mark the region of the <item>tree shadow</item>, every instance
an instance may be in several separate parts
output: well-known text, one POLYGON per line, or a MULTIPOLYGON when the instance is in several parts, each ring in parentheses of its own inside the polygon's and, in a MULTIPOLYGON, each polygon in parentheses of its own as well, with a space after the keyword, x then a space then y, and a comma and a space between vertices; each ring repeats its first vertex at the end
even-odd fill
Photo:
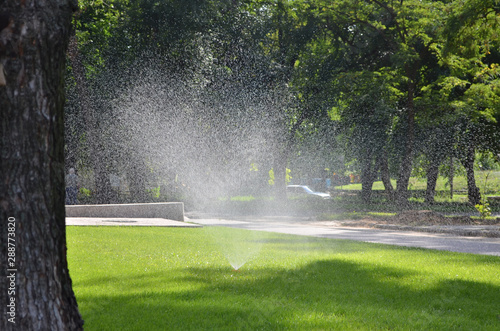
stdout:
POLYGON ((229 267, 189 267, 184 269, 181 277, 172 279, 159 272, 146 275, 95 278, 77 285, 84 286, 120 281, 124 284, 134 284, 134 291, 127 291, 122 294, 81 295, 77 297, 82 308, 82 313, 87 322, 86 330, 210 330, 353 329, 493 329, 499 326, 500 287, 485 283, 452 279, 432 280, 422 272, 356 263, 337 258, 319 260, 291 269, 267 267, 247 269, 236 273, 229 267), (181 290, 175 285, 184 284, 181 290))

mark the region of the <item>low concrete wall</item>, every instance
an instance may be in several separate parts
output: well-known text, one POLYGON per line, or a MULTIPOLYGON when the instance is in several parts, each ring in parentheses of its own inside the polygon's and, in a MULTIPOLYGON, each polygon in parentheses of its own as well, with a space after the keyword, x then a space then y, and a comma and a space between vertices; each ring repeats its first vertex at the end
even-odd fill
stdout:
POLYGON ((80 217, 127 218, 162 218, 180 221, 184 221, 184 207, 182 202, 166 202, 162 203, 147 203, 125 204, 113 204, 91 205, 66 205, 66 217, 80 217))

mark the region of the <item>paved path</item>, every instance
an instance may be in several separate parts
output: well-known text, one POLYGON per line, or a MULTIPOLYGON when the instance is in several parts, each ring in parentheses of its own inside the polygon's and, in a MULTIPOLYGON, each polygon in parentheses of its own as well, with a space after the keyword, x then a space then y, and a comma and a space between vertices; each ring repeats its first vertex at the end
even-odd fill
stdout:
POLYGON ((414 231, 399 231, 365 228, 331 227, 307 225, 307 219, 293 218, 289 217, 255 218, 244 217, 231 219, 225 218, 211 218, 191 219, 188 221, 207 226, 222 226, 239 228, 262 231, 337 239, 344 239, 401 246, 416 247, 449 251, 458 252, 500 256, 500 238, 471 237, 459 236, 450 234, 418 232, 414 231))
POLYGON ((500 238, 472 237, 455 235, 448 233, 434 233, 409 231, 363 228, 356 228, 329 226, 315 223, 306 217, 277 216, 271 217, 231 217, 215 218, 208 215, 196 215, 190 218, 186 216, 186 222, 182 222, 159 218, 66 218, 66 225, 81 226, 147 226, 180 227, 221 226, 240 228, 261 231, 338 239, 344 239, 411 247, 417 247, 458 252, 500 256, 500 238))

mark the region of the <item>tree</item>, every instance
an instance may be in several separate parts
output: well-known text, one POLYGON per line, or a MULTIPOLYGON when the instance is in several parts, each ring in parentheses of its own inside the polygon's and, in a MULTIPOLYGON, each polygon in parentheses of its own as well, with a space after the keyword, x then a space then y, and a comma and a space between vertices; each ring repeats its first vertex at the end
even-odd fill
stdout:
MULTIPOLYGON (((334 143, 336 134, 343 131, 347 148, 356 164, 362 165, 363 195, 369 198, 373 176, 379 171, 389 196, 394 197, 390 174, 398 178, 396 189, 401 202, 406 203, 409 179, 415 159, 421 159, 419 153, 427 154, 429 183, 428 200, 432 200, 441 149, 420 148, 418 134, 435 138, 433 144, 442 144, 441 138, 451 133, 432 135, 437 126, 457 126, 464 117, 491 132, 474 141, 474 150, 457 152, 457 157, 483 149, 498 150, 497 92, 498 53, 494 42, 498 22, 494 0, 468 0, 463 8, 454 1, 407 0, 401 1, 370 0, 310 1, 226 0, 222 1, 176 0, 158 1, 82 0, 81 24, 77 26, 78 47, 84 68, 81 81, 86 80, 93 103, 94 125, 89 120, 80 140, 71 135, 74 155, 86 155, 82 151, 91 151, 105 173, 133 154, 134 162, 124 162, 120 172, 126 173, 134 192, 144 194, 148 168, 155 156, 146 146, 134 146, 134 142, 117 146, 122 139, 116 134, 129 135, 118 124, 117 98, 149 80, 141 72, 148 66, 159 75, 180 77, 174 85, 164 84, 165 92, 148 114, 146 104, 136 108, 145 115, 144 119, 173 117, 167 112, 191 114, 186 118, 197 119, 199 145, 211 138, 210 150, 218 151, 242 139, 244 131, 255 125, 262 127, 264 123, 251 120, 257 112, 265 116, 266 138, 266 160, 272 160, 276 179, 277 197, 285 197, 285 170, 297 138, 310 134, 317 138, 327 128, 334 143), (179 88, 181 82, 196 89, 187 91, 191 100, 184 106, 175 104, 176 93, 166 93, 166 89, 179 88), (331 118, 335 107, 345 108, 332 125, 331 118), (243 103, 246 98, 261 101, 243 103), (464 51, 459 44, 468 41, 464 51), (457 25, 462 33, 453 32, 457 25), (337 130, 343 124, 345 130, 337 130)), ((235 156, 212 154, 229 169, 234 165, 235 156)), ((171 159, 168 163, 169 172, 179 174, 181 166, 171 159)), ((213 169, 203 164, 199 173, 213 173, 213 169)), ((468 146, 463 138, 455 147, 468 146)), ((149 89, 155 90, 158 82, 151 82, 149 89)), ((78 69, 75 63, 72 72, 76 78, 78 69)), ((247 155, 246 163, 256 162, 247 155)), ((73 82, 73 91, 78 91, 78 85, 73 82)), ((170 159, 171 151, 163 157, 170 159)))
MULTIPOLYGON (((324 25, 332 35, 345 44, 346 56, 342 65, 345 71, 358 74, 371 73, 375 76, 385 76, 390 90, 391 99, 398 98, 397 103, 386 102, 395 106, 394 126, 391 130, 397 139, 392 139, 392 164, 398 164, 397 189, 397 197, 400 203, 405 204, 408 196, 408 186, 414 160, 417 154, 417 144, 416 135, 420 118, 425 117, 431 108, 425 94, 430 89, 435 88, 449 72, 441 56, 444 42, 442 33, 451 7, 450 3, 443 1, 422 1, 408 0, 395 2, 376 0, 356 1, 346 0, 333 3, 317 0, 321 5, 320 16, 325 21, 324 25)), ((390 186, 387 176, 387 163, 383 154, 378 159, 384 174, 384 181, 390 186)), ((388 148, 380 149, 382 153, 387 153, 388 148)), ((366 119, 360 116, 361 122, 366 119)), ((359 120, 356 125, 361 124, 359 120)))
POLYGON ((450 69, 450 75, 440 82, 441 92, 456 112, 456 126, 461 132, 456 138, 457 142, 456 154, 466 170, 468 186, 468 194, 469 202, 474 205, 480 202, 481 198, 480 191, 475 182, 474 171, 475 153, 480 150, 496 152, 500 150, 499 138, 500 118, 500 73, 499 68, 500 54, 497 50, 499 41, 500 23, 498 0, 468 0, 463 2, 462 6, 454 6, 450 14, 443 32, 446 42, 442 51, 442 60, 450 69))
POLYGON ((72 15, 76 8, 76 2, 67 0, 24 1, 6 0, 0 4, 0 62, 4 68, 5 82, 0 86, 1 122, 1 148, 2 152, 0 198, 2 225, 0 229, 0 259, 3 264, 0 273, 0 300, 2 307, 1 330, 81 330, 83 325, 74 294, 67 264, 64 199, 64 171, 63 130, 64 79, 66 50, 69 39, 72 15))
MULTIPOLYGON (((435 191, 439 172, 439 168, 446 157, 453 157, 453 139, 455 134, 452 126, 446 123, 436 123, 430 124, 429 122, 429 127, 419 127, 418 139, 421 143, 419 147, 421 152, 425 155, 425 160, 424 165, 427 178, 427 186, 425 194, 425 201, 429 204, 434 203, 435 191)), ((439 119, 435 118, 435 123, 439 119)))
MULTIPOLYGON (((123 130, 128 125, 117 116, 124 111, 121 96, 126 91, 137 91, 149 84, 150 91, 156 91, 152 96, 160 107, 141 105, 136 110, 144 115, 139 118, 150 122, 154 116, 160 121, 181 117, 185 107, 175 101, 190 93, 189 107, 198 108, 194 95, 205 101, 210 98, 228 85, 265 86, 255 78, 266 72, 265 67, 266 62, 255 58, 258 54, 258 40, 264 36, 258 32, 260 23, 244 10, 245 4, 239 1, 159 1, 143 0, 133 2, 123 1, 86 1, 81 1, 82 10, 75 29, 78 40, 77 51, 71 54, 73 81, 69 82, 73 93, 86 98, 75 97, 73 107, 66 108, 73 118, 84 117, 79 128, 68 128, 67 140, 73 151, 88 151, 88 156, 78 163, 93 169, 96 193, 107 192, 106 187, 108 175, 114 164, 120 165, 120 169, 112 169, 126 174, 132 200, 136 202, 147 200, 146 181, 149 172, 146 165, 157 159, 158 150, 151 152, 143 136, 124 144, 123 137, 138 134, 133 130, 123 130), (185 86, 197 85, 196 92, 185 86), (166 89, 172 89, 174 93, 168 93, 166 89), (152 76, 155 82, 148 81, 152 76)), ((211 119, 227 116, 233 119, 236 115, 229 112, 233 107, 224 109, 219 108, 205 118, 202 112, 189 116, 209 125, 211 119)), ((170 150, 163 158, 171 163, 168 167, 179 174, 185 172, 186 166, 173 166, 177 154, 170 150)), ((158 141, 157 137, 147 137, 152 141, 158 141)), ((78 155, 85 154, 81 152, 72 152, 78 155)), ((209 139, 208 131, 205 139, 209 139)))
MULTIPOLYGON (((124 5, 123 1, 85 1, 78 2, 80 6, 78 16, 73 23, 75 33, 70 39, 68 55, 71 76, 74 81, 74 108, 79 110, 72 113, 67 110, 68 120, 65 124, 67 129, 66 142, 67 164, 73 166, 77 163, 86 165, 92 170, 94 182, 93 198, 95 203, 109 203, 113 201, 113 192, 109 179, 108 161, 110 152, 106 145, 105 133, 107 126, 101 124, 103 116, 100 98, 96 98, 96 87, 92 86, 93 80, 98 73, 104 69, 104 60, 103 56, 110 47, 110 41, 113 31, 116 27, 124 5), (86 163, 74 157, 78 155, 81 159, 82 150, 87 150, 86 163), (75 123, 80 122, 80 127, 75 123)), ((70 102, 67 108, 72 108, 70 102)))
POLYGON ((338 102, 339 106, 333 108, 331 112, 337 112, 343 127, 343 136, 347 143, 346 146, 347 154, 357 160, 361 168, 361 181, 362 187, 361 196, 367 203, 371 197, 373 183, 376 179, 378 170, 382 170, 382 177, 388 198, 392 198, 392 185, 386 175, 388 176, 388 169, 386 169, 387 147, 395 115, 394 104, 392 104, 387 79, 384 77, 367 72, 363 74, 357 72, 353 74, 346 74, 342 81, 345 88, 338 102))
MULTIPOLYGON (((302 52, 308 52, 308 43, 315 39, 318 28, 318 23, 315 4, 305 1, 285 1, 279 0, 270 6, 264 2, 259 9, 268 8, 272 23, 268 34, 269 38, 264 42, 264 51, 270 53, 272 68, 275 74, 272 82, 275 86, 281 84, 293 84, 294 76, 299 76, 299 82, 301 79, 297 64, 302 52)), ((278 201, 284 201, 286 197, 286 169, 290 153, 295 142, 295 135, 305 121, 320 116, 313 102, 311 102, 318 90, 313 87, 308 93, 300 94, 300 89, 305 86, 299 83, 295 90, 299 96, 297 105, 284 104, 282 108, 277 110, 276 130, 280 128, 283 134, 279 134, 275 144, 274 158, 275 194, 278 201)))

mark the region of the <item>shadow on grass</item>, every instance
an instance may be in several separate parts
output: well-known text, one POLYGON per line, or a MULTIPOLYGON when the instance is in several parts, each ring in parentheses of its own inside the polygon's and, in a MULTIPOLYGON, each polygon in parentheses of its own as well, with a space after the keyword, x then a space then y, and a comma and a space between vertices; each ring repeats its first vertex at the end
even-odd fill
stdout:
POLYGON ((340 259, 329 259, 312 262, 297 268, 287 269, 270 267, 249 269, 234 273, 231 268, 205 267, 188 267, 178 271, 173 279, 161 271, 143 275, 128 275, 92 279, 76 286, 107 286, 120 281, 123 285, 123 291, 118 294, 85 295, 77 296, 86 325, 86 330, 269 330, 294 329, 298 330, 329 329, 445 329, 492 330, 500 328, 500 287, 478 282, 448 279, 433 280, 423 273, 373 265, 360 264, 340 259))

